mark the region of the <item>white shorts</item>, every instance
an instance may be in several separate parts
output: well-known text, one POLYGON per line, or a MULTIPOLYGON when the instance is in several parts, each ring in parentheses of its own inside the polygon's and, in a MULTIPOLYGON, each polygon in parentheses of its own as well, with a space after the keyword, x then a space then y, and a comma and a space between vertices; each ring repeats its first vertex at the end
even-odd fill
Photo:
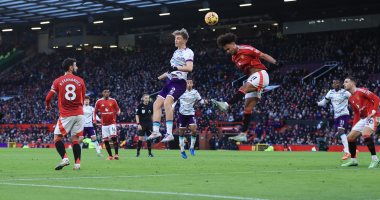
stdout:
POLYGON ((117 134, 117 132, 116 125, 114 124, 106 126, 102 126, 102 137, 103 139, 108 138, 110 138, 112 136, 116 136, 117 134))
POLYGON ((265 87, 267 87, 269 84, 269 76, 267 72, 268 71, 262 70, 261 71, 253 73, 245 82, 247 82, 257 88, 257 91, 248 93, 245 95, 245 99, 254 97, 261 98, 262 93, 265 87))
POLYGON ((367 127, 374 131, 376 131, 377 125, 378 122, 380 117, 371 117, 373 118, 369 118, 361 119, 356 123, 352 129, 352 130, 357 131, 362 133, 364 128, 367 127))
POLYGON ((62 135, 64 136, 68 134, 68 133, 72 134, 70 135, 83 136, 84 120, 84 115, 76 115, 78 116, 62 117, 59 118, 55 127, 54 134, 57 135, 62 135))

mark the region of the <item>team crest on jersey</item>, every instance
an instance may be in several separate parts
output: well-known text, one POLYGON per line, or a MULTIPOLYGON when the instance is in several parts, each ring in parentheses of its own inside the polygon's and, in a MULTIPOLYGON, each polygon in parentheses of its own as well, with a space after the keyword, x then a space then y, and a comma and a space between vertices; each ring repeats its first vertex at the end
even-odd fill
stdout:
POLYGON ((112 107, 112 103, 110 103, 109 106, 112 107))
POLYGON ((105 108, 105 111, 108 112, 108 108, 105 108))

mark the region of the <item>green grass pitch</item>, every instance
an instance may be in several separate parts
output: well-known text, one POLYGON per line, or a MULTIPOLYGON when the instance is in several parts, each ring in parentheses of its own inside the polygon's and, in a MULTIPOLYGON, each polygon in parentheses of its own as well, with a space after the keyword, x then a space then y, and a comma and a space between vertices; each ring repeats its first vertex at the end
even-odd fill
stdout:
MULTIPOLYGON (((302 200, 321 199, 325 200, 336 199, 380 199, 380 168, 371 170, 367 169, 370 159, 369 153, 359 153, 359 167, 347 168, 340 167, 342 153, 311 152, 250 152, 228 151, 197 151, 195 158, 189 155, 189 159, 185 160, 180 157, 179 151, 175 150, 167 151, 161 150, 153 151, 155 158, 148 158, 146 150, 142 150, 141 157, 135 158, 135 150, 120 150, 120 160, 110 161, 97 157, 94 150, 83 150, 81 171, 72 171, 73 164, 60 171, 55 171, 54 167, 60 160, 58 155, 54 149, 0 149, 0 199, 25 200, 39 200, 46 199, 62 200, 75 199, 98 200, 131 199, 152 200, 171 199, 182 200, 236 199, 251 200, 266 199, 270 200, 281 199, 298 199, 302 200)), ((73 161, 72 150, 68 149, 69 159, 73 161)))

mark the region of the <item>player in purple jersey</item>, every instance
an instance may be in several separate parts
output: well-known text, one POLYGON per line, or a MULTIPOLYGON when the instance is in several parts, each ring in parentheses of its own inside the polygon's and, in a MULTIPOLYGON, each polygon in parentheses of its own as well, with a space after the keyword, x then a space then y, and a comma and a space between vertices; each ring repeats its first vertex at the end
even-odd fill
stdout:
POLYGON ((173 108, 172 106, 186 90, 186 85, 187 73, 193 71, 193 62, 194 54, 192 50, 186 47, 189 35, 185 28, 180 30, 175 30, 172 34, 175 38, 175 46, 177 49, 174 53, 170 61, 171 66, 168 71, 158 77, 159 80, 169 79, 166 84, 163 88, 159 93, 156 100, 153 105, 153 130, 152 134, 147 139, 152 139, 162 136, 159 132, 160 123, 161 119, 162 107, 165 107, 165 112, 167 133, 162 141, 163 142, 167 142, 175 139, 172 133, 173 125, 173 108))

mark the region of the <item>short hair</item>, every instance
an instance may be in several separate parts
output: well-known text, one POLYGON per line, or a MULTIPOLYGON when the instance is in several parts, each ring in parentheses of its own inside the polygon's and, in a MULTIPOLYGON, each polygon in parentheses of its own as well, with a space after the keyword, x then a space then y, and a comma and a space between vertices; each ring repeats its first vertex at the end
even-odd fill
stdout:
POLYGON ((186 40, 190 39, 189 38, 189 35, 186 29, 184 28, 183 28, 179 30, 175 30, 172 34, 174 36, 180 35, 186 40))
POLYGON ((334 78, 333 81, 341 82, 338 78, 334 78))
POLYGON ((90 97, 89 96, 85 96, 85 100, 88 99, 89 101, 90 97))
POLYGON ((146 93, 141 96, 143 97, 147 96, 150 97, 150 95, 146 93))
POLYGON ((236 42, 237 38, 238 37, 234 34, 232 33, 225 33, 227 34, 220 35, 217 39, 217 44, 219 47, 223 47, 227 44, 234 42, 236 42))
POLYGON ((350 79, 351 81, 355 83, 355 86, 358 82, 358 81, 355 77, 350 75, 351 76, 347 76, 346 79, 350 79))
POLYGON ((62 67, 65 72, 66 72, 68 71, 70 66, 73 66, 76 61, 77 63, 76 59, 72 58, 66 58, 62 63, 62 67))

